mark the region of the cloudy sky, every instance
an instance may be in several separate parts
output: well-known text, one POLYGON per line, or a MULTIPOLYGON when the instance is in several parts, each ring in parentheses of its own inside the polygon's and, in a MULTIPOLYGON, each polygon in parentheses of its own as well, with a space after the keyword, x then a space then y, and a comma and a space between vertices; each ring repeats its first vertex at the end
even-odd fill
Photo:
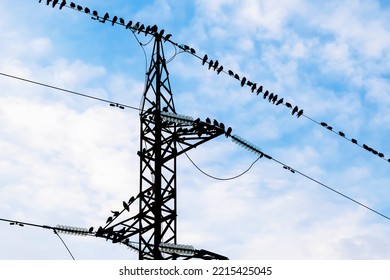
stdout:
MULTIPOLYGON (((303 109, 305 116, 297 119, 287 107, 272 104, 224 73, 217 75, 190 54, 180 53, 170 44, 165 44, 165 56, 172 59, 168 67, 177 112, 195 117, 217 119, 232 127, 234 133, 248 140, 279 161, 385 215, 390 217, 390 163, 311 121, 326 122, 336 132, 341 131, 383 154, 387 160, 390 156, 389 138, 390 134, 390 0, 317 1, 293 0, 192 0, 104 1, 78 0, 77 5, 149 25, 155 24, 172 34, 172 41, 193 47, 201 58, 205 55, 243 76, 303 109)), ((139 192, 139 116, 136 110, 111 108, 109 104, 0 76, 0 218, 53 226, 59 224, 86 227, 103 225, 111 210, 121 209, 122 201, 139 192)), ((200 173, 184 155, 178 161, 178 242, 213 251, 233 259, 390 259, 390 220, 374 213, 298 173, 291 173, 274 161, 262 158, 244 175, 234 180, 214 180, 200 173)), ((153 38, 138 35, 138 39, 146 45, 143 51, 132 33, 122 27, 98 23, 86 15, 67 8, 60 11, 35 0, 2 0, 0 4, 0 72, 138 107, 143 93, 146 66, 149 62, 153 38)), ((31 227, 18 227, 0 222, 0 259, 70 259, 68 252, 53 231, 31 227)), ((258 158, 223 136, 187 153, 204 172, 219 178, 233 177, 244 171, 258 158)), ((137 254, 103 239, 62 235, 76 259, 137 259, 137 254)))

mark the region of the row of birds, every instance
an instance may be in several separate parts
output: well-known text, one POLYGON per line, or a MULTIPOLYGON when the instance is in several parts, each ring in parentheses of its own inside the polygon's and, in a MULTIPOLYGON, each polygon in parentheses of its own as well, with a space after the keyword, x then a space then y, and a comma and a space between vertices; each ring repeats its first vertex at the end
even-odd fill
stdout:
MULTIPOLYGON (((269 102, 275 104, 276 106, 280 105, 284 105, 292 110, 292 115, 296 114, 297 118, 301 117, 303 114, 303 109, 299 109, 298 106, 292 106, 292 104, 288 102, 284 102, 284 98, 279 98, 278 94, 271 93, 267 90, 263 91, 263 85, 258 86, 256 82, 252 82, 245 77, 240 78, 238 74, 233 72, 232 70, 228 70, 227 73, 230 76, 240 81, 241 87, 247 86, 251 88, 252 93, 256 92, 256 96, 262 94, 263 99, 268 99, 269 102)), ((218 60, 215 60, 209 59, 207 54, 205 54, 202 60, 202 65, 207 65, 209 70, 213 70, 220 74, 224 69, 223 65, 220 64, 218 60)))
POLYGON ((211 127, 211 129, 215 128, 219 129, 223 131, 226 137, 227 137, 231 136, 232 130, 232 128, 230 127, 226 128, 223 122, 218 122, 215 118, 212 123, 210 118, 206 118, 204 122, 201 122, 199 118, 194 121, 193 126, 199 133, 200 134, 205 134, 211 127))
MULTIPOLYGON (((112 25, 118 24, 126 27, 126 29, 130 29, 133 31, 137 31, 139 35, 141 32, 145 33, 145 37, 148 34, 154 35, 158 35, 166 41, 171 38, 172 34, 165 34, 164 28, 159 31, 157 25, 150 26, 146 26, 139 22, 133 23, 132 19, 126 23, 126 22, 123 18, 119 18, 115 16, 111 18, 110 17, 109 13, 105 13, 104 16, 100 16, 96 10, 91 11, 88 7, 83 8, 81 5, 76 5, 73 1, 69 5, 70 8, 75 9, 81 12, 83 11, 87 14, 92 14, 92 19, 97 20, 102 23, 107 23, 105 22, 110 21, 112 25)), ((63 0, 59 5, 59 0, 47 0, 45 5, 51 5, 54 9, 58 4, 60 10, 67 5, 66 0, 63 0)), ((195 50, 186 45, 177 45, 184 50, 195 54, 195 50)), ((39 0, 40 4, 42 0, 39 0)))
MULTIPOLYGON (((383 153, 379 152, 365 144, 362 144, 361 147, 362 147, 366 150, 383 159, 385 157, 383 153)), ((356 139, 352 138, 351 139, 347 138, 344 132, 340 131, 339 130, 338 135, 346 139, 351 141, 353 144, 360 145, 356 139)), ((324 122, 319 123, 324 127, 331 131, 333 131, 333 127, 324 122)), ((387 160, 390 164, 390 159, 388 159, 387 160)))

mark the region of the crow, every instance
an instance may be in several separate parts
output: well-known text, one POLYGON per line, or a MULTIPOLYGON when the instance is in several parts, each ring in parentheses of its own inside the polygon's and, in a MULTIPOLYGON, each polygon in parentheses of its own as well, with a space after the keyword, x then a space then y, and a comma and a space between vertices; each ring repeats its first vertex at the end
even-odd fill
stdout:
POLYGON ((292 115, 293 115, 298 111, 298 107, 296 106, 295 106, 292 111, 292 115))
POLYGON ((59 9, 61 10, 66 4, 66 2, 67 1, 63 0, 60 5, 59 9))
POLYGON ((118 19, 117 15, 116 17, 115 15, 112 20, 112 26, 114 26, 114 25, 118 19))
POLYGON ((303 109, 301 109, 297 114, 297 118, 301 117, 303 114, 303 109))
POLYGON ((222 65, 218 68, 217 73, 218 74, 220 74, 223 70, 223 66, 222 65))
POLYGON ((207 54, 205 54, 202 60, 202 65, 203 65, 207 62, 208 58, 207 54))

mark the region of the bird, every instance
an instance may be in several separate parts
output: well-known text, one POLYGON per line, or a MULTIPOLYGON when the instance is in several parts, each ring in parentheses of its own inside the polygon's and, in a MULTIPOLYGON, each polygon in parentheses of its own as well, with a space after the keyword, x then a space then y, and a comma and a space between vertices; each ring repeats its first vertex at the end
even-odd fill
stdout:
POLYGON ((108 20, 109 19, 109 15, 110 14, 106 13, 103 18, 104 19, 99 22, 105 23, 107 19, 108 20))
POLYGON ((77 9, 78 11, 82 11, 83 9, 84 8, 80 5, 77 5, 77 9))
POLYGON ((274 96, 273 93, 271 93, 268 98, 268 101, 271 102, 272 101, 274 96))
POLYGON ((205 54, 202 60, 202 65, 203 65, 207 62, 208 58, 207 54, 205 54))
POLYGON ((326 124, 328 123, 323 122, 320 123, 320 124, 325 127, 329 126, 326 124))
POLYGON ((234 77, 235 79, 240 80, 240 78, 238 74, 235 74, 234 77))
POLYGON ((39 0, 39 2, 40 4, 42 0, 39 0))
POLYGON ((85 7, 84 11, 86 14, 90 14, 90 9, 87 7, 85 7))
POLYGON ((219 126, 224 132, 225 130, 225 125, 222 123, 220 123, 219 126))
POLYGON ((327 129, 332 131, 333 129, 333 127, 332 126, 328 126, 327 129))
POLYGON ((114 217, 120 216, 118 215, 120 214, 119 211, 110 211, 113 213, 114 217))
POLYGON ((220 61, 216 60, 213 66, 213 67, 215 71, 218 66, 219 64, 219 62, 220 61))
POLYGON ((292 111, 292 115, 293 115, 298 111, 298 107, 296 106, 295 106, 292 111))
POLYGON ((257 95, 259 95, 262 91, 263 90, 263 86, 261 85, 257 90, 257 95))
POLYGON ((191 55, 192 54, 194 54, 195 56, 196 52, 194 48, 190 48, 191 55))
POLYGON ((243 77, 241 81, 241 87, 243 87, 244 86, 246 81, 246 77, 243 77))
POLYGON ((112 20, 112 26, 114 26, 114 25, 118 19, 117 15, 116 17, 115 15, 112 20))
POLYGON ((145 28, 144 24, 143 25, 142 23, 138 29, 138 33, 139 35, 141 31, 142 32, 145 28))
POLYGON ((274 96, 272 100, 273 104, 275 104, 275 103, 278 99, 278 95, 277 94, 275 95, 274 96))
POLYGON ((53 9, 57 4, 58 4, 59 0, 54 0, 52 4, 53 9))
POLYGON ((59 9, 62 10, 62 8, 66 5, 66 1, 64 0, 63 0, 60 5, 59 9))
POLYGON ((88 232, 91 233, 93 232, 94 228, 92 227, 90 227, 88 232))
POLYGON ((71 2, 70 5, 70 7, 74 9, 75 7, 76 9, 76 4, 73 2, 71 2))
POLYGON ((235 75, 234 74, 232 70, 228 70, 228 74, 231 76, 235 75))
POLYGON ((158 29, 157 25, 153 25, 151 28, 151 30, 149 30, 153 33, 155 33, 159 30, 158 29))
POLYGON ((231 135, 232 129, 231 127, 227 127, 229 128, 227 129, 225 134, 227 138, 228 137, 231 135))
POLYGON ((123 201, 123 205, 124 209, 128 211, 129 212, 130 211, 129 206, 125 201, 123 201))
POLYGON ((279 99, 276 103, 276 107, 277 106, 283 103, 284 99, 283 101, 283 98, 279 99))
POLYGON ((47 0, 46 5, 49 5, 52 0, 47 0))
POLYGON ((293 108, 292 107, 291 103, 287 102, 286 102, 285 106, 289 108, 293 108))
POLYGON ((357 140, 353 138, 351 140, 352 143, 357 144, 357 140))
POLYGON ((378 156, 382 158, 384 157, 384 154, 382 153, 378 153, 378 156))
POLYGON ((111 216, 107 218, 106 223, 106 224, 110 223, 113 219, 111 216))
POLYGON ((213 121, 213 125, 218 127, 219 125, 218 121, 215 119, 213 121))
POLYGON ((257 86, 256 82, 255 84, 254 82, 251 88, 251 91, 254 92, 256 90, 257 86))
POLYGON ((222 65, 218 68, 217 73, 218 74, 220 74, 223 70, 223 66, 222 65))
POLYGON ((339 131, 339 134, 341 137, 345 137, 345 134, 341 131, 339 131))
POLYGON ((209 63, 208 69, 210 69, 213 65, 214 64, 213 60, 210 60, 209 63))
POLYGON ((132 21, 131 20, 127 23, 126 28, 126 29, 130 29, 132 26, 132 21))
POLYGON ((133 203, 135 199, 133 195, 129 200, 128 203, 131 204, 133 203))
POLYGON ((297 114, 297 118, 301 117, 303 114, 303 109, 301 109, 297 114))
POLYGON ((163 35, 165 32, 164 28, 163 30, 162 28, 159 33, 160 37, 163 37, 163 35))
POLYGON ((210 118, 206 118, 205 122, 208 124, 211 124, 211 122, 210 118))
POLYGON ((172 34, 167 34, 164 39, 165 42, 169 40, 172 36, 172 34))
POLYGON ((120 24, 124 26, 125 24, 125 20, 122 18, 120 18, 119 21, 120 24))
POLYGON ((267 89, 263 95, 263 98, 266 99, 269 93, 269 92, 267 89))
POLYGON ((99 18, 98 13, 95 9, 92 13, 93 17, 90 17, 94 20, 98 20, 99 18))

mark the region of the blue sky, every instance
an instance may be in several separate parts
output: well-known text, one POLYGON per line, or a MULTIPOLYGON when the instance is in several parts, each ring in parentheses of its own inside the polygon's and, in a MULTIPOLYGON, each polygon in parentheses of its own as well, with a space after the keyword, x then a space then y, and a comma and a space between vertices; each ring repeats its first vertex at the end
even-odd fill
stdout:
MULTIPOLYGON (((206 1, 107 1, 79 0, 77 4, 148 25, 156 24, 173 35, 171 40, 192 46, 202 58, 205 54, 232 70, 276 93, 286 101, 303 108, 306 115, 370 146, 389 158, 390 104, 390 37, 388 1, 241 1, 228 0, 206 1)), ((132 110, 115 110, 106 104, 25 83, 1 76, 0 119, 0 217, 53 226, 60 224, 84 227, 103 225, 111 210, 121 207, 122 201, 138 193, 139 183, 139 121, 137 112, 132 110)), ((390 221, 369 211, 298 174, 292 174, 273 161, 261 159, 242 177, 229 181, 216 181, 201 174, 184 156, 178 162, 178 242, 214 251, 234 259, 386 259, 390 257, 390 221)), ((177 112, 197 118, 215 118, 232 127, 234 132, 260 147, 265 153, 390 217, 390 188, 389 163, 332 133, 304 117, 296 119, 286 107, 273 105, 225 74, 217 75, 191 55, 183 53, 175 56, 168 66, 177 112)), ((138 107, 143 91, 146 65, 149 61, 152 43, 145 47, 147 62, 143 51, 132 34, 123 28, 98 23, 85 15, 65 8, 61 11, 32 0, 17 6, 10 0, 0 2, 0 72, 6 73, 138 107)), ((0 259, 70 259, 60 240, 50 231, 25 227, 20 229, 1 222, 0 259)), ((190 156, 202 170, 216 177, 227 178, 243 172, 257 158, 223 136, 190 152, 190 156)), ((137 259, 137 255, 123 247, 95 238, 63 236, 76 259, 137 259)), ((167 43, 164 54, 169 58, 175 55, 175 48, 167 43)), ((138 36, 141 42, 148 43, 151 37, 138 36)))

